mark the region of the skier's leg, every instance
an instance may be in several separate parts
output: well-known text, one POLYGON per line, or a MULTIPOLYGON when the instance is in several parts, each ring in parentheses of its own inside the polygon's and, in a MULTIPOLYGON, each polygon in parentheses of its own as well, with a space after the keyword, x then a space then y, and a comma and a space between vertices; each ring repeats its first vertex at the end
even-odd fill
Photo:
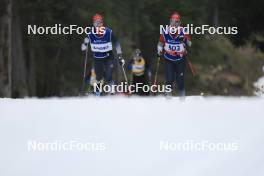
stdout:
MULTIPOLYGON (((113 85, 112 75, 113 69, 113 60, 112 56, 107 57, 109 58, 105 58, 104 67, 104 74, 106 82, 106 84, 107 84, 111 86, 113 85)), ((111 94, 114 93, 114 90, 111 90, 111 94)))
POLYGON ((96 81, 99 82, 103 80, 104 69, 103 58, 95 58, 94 61, 94 68, 96 76, 96 81))
MULTIPOLYGON (((145 75, 144 74, 140 76, 139 81, 140 83, 141 81, 142 85, 143 86, 147 85, 147 83, 145 75)), ((142 88, 140 94, 140 95, 145 96, 149 95, 149 92, 145 92, 143 88, 142 88)))
POLYGON ((176 77, 178 92, 179 96, 181 97, 185 96, 184 80, 185 74, 185 58, 177 62, 176 67, 176 77))
MULTIPOLYGON (((138 76, 134 75, 133 74, 133 79, 132 84, 135 85, 138 83, 140 83, 142 84, 138 86, 143 87, 145 84, 146 86, 145 75, 138 76)), ((139 91, 134 93, 137 95, 147 95, 150 93, 148 92, 144 92, 143 88, 139 88, 138 90, 139 91)))
MULTIPOLYGON (((94 61, 94 68, 96 76, 97 87, 98 86, 100 86, 102 84, 104 71, 104 66, 103 62, 104 60, 100 58, 95 58, 94 61)), ((95 94, 99 96, 102 93, 97 89, 96 88, 95 94)))
MULTIPOLYGON (((165 62, 165 71, 166 81, 166 85, 170 85, 173 90, 173 83, 175 78, 175 74, 174 63, 173 61, 170 61, 166 59, 165 62)), ((168 95, 172 95, 172 92, 168 93, 166 94, 168 95)))
POLYGON ((109 84, 111 83, 112 85, 112 79, 113 65, 113 60, 110 56, 108 59, 107 57, 104 63, 105 77, 106 83, 109 84))
MULTIPOLYGON (((132 85, 136 85, 139 81, 139 80, 138 76, 134 75, 133 74, 132 81, 132 85)), ((139 92, 134 92, 133 94, 139 95, 139 92)))

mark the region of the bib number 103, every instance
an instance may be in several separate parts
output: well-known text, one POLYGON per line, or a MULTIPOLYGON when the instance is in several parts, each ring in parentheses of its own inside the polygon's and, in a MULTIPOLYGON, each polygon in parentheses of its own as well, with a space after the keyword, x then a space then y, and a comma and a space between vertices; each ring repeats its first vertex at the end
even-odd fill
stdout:
POLYGON ((181 45, 169 45, 169 50, 173 51, 180 52, 183 50, 183 46, 181 45))

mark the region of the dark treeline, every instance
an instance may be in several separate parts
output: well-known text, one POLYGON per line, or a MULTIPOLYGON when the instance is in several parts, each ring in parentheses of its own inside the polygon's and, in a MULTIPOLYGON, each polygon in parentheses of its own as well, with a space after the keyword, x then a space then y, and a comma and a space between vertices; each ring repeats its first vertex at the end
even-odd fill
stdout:
MULTIPOLYGON (((104 16, 106 26, 111 27, 120 40, 125 59, 130 59, 133 49, 140 48, 154 71, 156 60, 156 45, 158 41, 160 24, 168 24, 169 17, 172 12, 177 11, 181 14, 183 24, 190 23, 197 25, 208 24, 214 26, 238 26, 238 34, 233 36, 213 35, 192 35, 193 45, 188 56, 198 72, 198 76, 194 77, 187 70, 186 85, 187 94, 198 94, 201 90, 207 94, 226 95, 251 95, 253 91, 253 83, 262 74, 261 70, 264 63, 264 31, 263 14, 264 1, 254 0, 210 0, 132 0, 78 0, 74 1, 70 0, 59 1, 55 0, 0 0, 0 97, 17 97, 36 96, 40 97, 53 96, 78 96, 82 82, 82 77, 84 54, 79 48, 85 36, 77 35, 27 35, 27 25, 52 26, 56 24, 68 25, 75 24, 81 26, 91 26, 91 16, 97 12, 104 16)), ((162 64, 159 76, 159 83, 163 82, 163 71, 162 64)))

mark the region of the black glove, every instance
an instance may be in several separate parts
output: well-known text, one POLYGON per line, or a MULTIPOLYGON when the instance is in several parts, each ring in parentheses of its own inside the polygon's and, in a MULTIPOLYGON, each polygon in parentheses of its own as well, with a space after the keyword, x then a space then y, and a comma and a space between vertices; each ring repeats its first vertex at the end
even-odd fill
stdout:
POLYGON ((122 54, 118 54, 117 57, 118 57, 118 61, 121 66, 124 66, 125 65, 125 61, 122 56, 122 54))
POLYGON ((184 42, 184 35, 179 35, 179 40, 180 42, 184 42))

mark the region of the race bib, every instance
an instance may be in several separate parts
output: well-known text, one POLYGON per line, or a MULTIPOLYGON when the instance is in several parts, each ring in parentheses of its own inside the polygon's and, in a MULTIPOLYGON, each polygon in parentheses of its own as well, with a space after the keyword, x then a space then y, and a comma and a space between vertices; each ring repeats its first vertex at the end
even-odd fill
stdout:
POLYGON ((94 52, 107 52, 112 50, 113 48, 112 47, 112 43, 110 42, 102 44, 95 44, 91 43, 91 50, 94 52))
POLYGON ((178 53, 183 52, 185 51, 184 44, 170 44, 166 43, 164 48, 166 52, 167 51, 180 52, 178 53))

